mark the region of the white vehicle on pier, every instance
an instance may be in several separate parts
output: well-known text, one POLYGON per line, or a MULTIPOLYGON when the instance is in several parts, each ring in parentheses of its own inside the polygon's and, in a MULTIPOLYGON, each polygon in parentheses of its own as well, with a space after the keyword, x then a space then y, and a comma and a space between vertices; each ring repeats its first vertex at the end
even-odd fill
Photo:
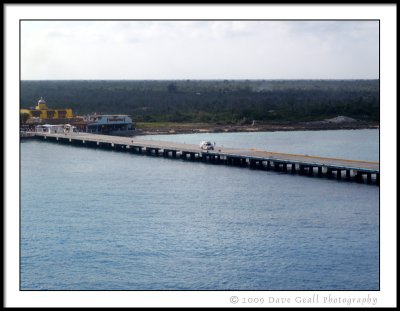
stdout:
POLYGON ((200 148, 203 150, 214 150, 214 145, 209 141, 202 141, 200 144, 200 148))

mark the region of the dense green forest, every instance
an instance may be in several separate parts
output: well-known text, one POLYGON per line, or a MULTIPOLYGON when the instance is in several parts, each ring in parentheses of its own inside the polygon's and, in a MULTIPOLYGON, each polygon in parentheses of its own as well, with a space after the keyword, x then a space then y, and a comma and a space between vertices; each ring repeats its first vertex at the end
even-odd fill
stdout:
POLYGON ((94 112, 101 113, 130 114, 135 122, 191 122, 228 123, 246 123, 252 120, 267 121, 312 121, 342 115, 365 121, 379 121, 379 80, 168 80, 54 80, 50 81, 21 81, 20 91, 21 99, 20 108, 34 107, 41 96, 45 99, 49 108, 72 108, 75 115, 82 115, 94 112))

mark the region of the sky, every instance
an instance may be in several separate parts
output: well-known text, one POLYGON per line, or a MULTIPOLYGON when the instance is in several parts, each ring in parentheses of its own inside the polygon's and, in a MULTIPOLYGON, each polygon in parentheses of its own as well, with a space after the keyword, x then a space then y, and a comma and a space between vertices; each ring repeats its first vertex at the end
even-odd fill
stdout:
POLYGON ((120 79, 379 79, 379 21, 365 21, 277 21, 244 20, 210 21, 204 20, 156 21, 119 21, 21 21, 21 80, 120 79))

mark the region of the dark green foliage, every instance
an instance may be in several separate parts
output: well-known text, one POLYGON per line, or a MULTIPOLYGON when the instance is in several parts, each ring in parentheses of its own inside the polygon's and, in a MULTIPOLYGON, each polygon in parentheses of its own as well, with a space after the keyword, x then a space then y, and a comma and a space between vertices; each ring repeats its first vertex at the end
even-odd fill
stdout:
POLYGON ((311 121, 343 115, 367 121, 379 121, 379 80, 176 80, 172 81, 160 80, 118 80, 102 81, 98 80, 66 81, 21 81, 21 108, 28 108, 36 105, 37 100, 43 96, 50 108, 72 108, 74 113, 82 115, 94 112, 101 113, 127 114, 132 115, 134 121, 155 122, 199 122, 222 123, 249 123, 253 120, 268 121, 311 121))
POLYGON ((29 114, 27 113, 20 113, 20 123, 22 124, 26 123, 26 122, 29 118, 29 114))

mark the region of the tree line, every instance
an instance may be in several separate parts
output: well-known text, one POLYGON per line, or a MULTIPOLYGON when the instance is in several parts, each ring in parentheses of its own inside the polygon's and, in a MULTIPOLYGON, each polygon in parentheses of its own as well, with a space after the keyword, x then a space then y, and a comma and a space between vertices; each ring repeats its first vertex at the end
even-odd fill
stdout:
POLYGON ((108 114, 128 114, 137 122, 190 122, 229 123, 245 123, 253 120, 266 121, 313 121, 343 115, 361 120, 379 122, 379 80, 118 80, 43 80, 41 81, 20 81, 21 108, 34 107, 41 96, 45 99, 49 108, 72 108, 75 115, 82 115, 94 112, 108 114))

